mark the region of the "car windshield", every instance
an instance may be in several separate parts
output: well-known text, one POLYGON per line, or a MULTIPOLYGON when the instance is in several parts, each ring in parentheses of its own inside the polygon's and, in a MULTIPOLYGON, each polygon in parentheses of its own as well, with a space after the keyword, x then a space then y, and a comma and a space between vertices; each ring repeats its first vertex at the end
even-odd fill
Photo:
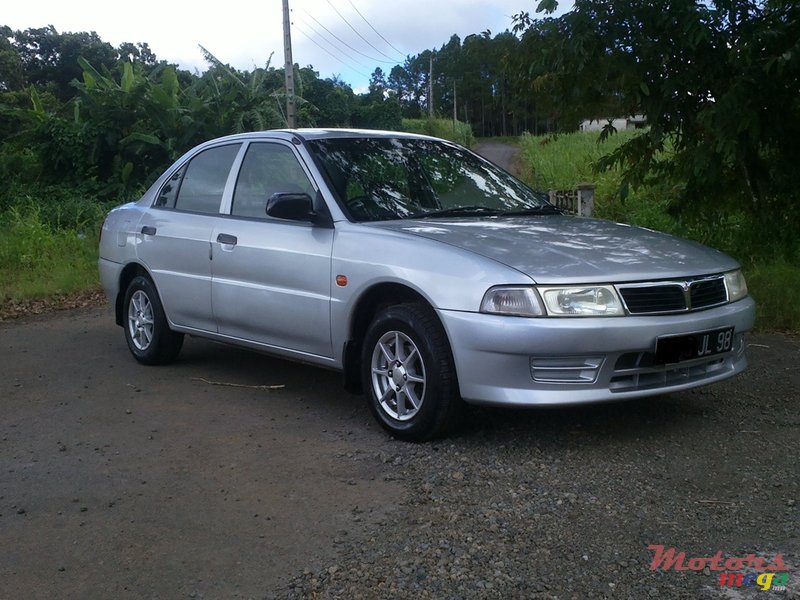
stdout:
POLYGON ((494 216, 506 214, 551 214, 557 211, 548 203, 546 194, 533 191, 511 175, 455 145, 434 140, 376 137, 372 138, 334 138, 309 141, 309 146, 318 158, 332 186, 353 219, 357 221, 373 221, 408 218, 479 216, 494 216))

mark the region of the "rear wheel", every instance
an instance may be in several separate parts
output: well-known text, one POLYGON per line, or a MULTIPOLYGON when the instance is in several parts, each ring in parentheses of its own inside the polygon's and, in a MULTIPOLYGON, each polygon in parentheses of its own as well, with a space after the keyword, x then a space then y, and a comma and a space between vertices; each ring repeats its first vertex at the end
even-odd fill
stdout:
POLYGON ((174 360, 180 351, 184 335, 170 330, 159 296, 150 278, 138 275, 130 282, 125 295, 125 314, 124 326, 126 342, 135 359, 141 363, 150 365, 165 364, 174 360))
POLYGON ((437 317, 429 307, 415 303, 389 306, 378 313, 366 333, 362 354, 363 384, 372 412, 380 424, 396 437, 412 441, 422 441, 444 435, 454 426, 462 409, 451 351, 444 331, 437 317))

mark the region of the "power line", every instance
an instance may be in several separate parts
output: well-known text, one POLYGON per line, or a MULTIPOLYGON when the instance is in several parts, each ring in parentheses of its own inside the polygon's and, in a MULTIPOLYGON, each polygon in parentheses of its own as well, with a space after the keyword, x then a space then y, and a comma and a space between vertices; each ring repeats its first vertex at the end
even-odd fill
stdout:
POLYGON ((345 50, 339 47, 332 41, 327 38, 323 33, 318 30, 310 23, 303 18, 303 25, 309 29, 321 40, 337 52, 346 57, 346 59, 355 63, 364 68, 369 69, 369 65, 364 64, 345 50))
POLYGON ((376 47, 355 28, 338 10, 331 0, 327 0, 328 3, 342 20, 352 29, 354 33, 376 51, 383 56, 395 62, 397 62, 393 58, 382 51, 376 47))
POLYGON ((364 77, 369 77, 369 76, 358 70, 354 68, 345 61, 340 58, 324 47, 315 40, 301 29, 295 29, 300 33, 319 48, 338 62, 350 70, 364 77))
POLYGON ((375 58, 368 55, 358 50, 340 38, 326 27, 312 15, 306 11, 304 11, 306 14, 333 37, 353 51, 362 56, 372 61, 388 64, 397 64, 396 61, 387 61, 375 58))
POLYGON ((382 40, 399 54, 405 58, 405 53, 399 50, 384 37, 364 16, 353 3, 352 0, 348 0, 350 4, 353 8, 364 21, 382 40))

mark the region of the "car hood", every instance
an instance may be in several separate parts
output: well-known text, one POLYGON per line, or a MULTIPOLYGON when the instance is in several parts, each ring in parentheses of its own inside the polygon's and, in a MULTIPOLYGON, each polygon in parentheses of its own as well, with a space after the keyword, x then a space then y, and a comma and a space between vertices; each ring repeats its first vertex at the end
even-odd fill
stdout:
POLYGON ((723 253, 684 239, 642 228, 600 220, 566 216, 535 217, 445 218, 374 222, 369 225, 438 241, 487 257, 524 273, 540 284, 557 283, 587 283, 641 281, 710 274, 738 268, 738 263, 723 253))

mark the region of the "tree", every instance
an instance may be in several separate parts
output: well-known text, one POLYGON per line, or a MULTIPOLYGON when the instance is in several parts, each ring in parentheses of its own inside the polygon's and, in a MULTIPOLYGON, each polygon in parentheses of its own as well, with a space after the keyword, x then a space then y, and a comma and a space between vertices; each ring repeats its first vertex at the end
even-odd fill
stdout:
POLYGON ((108 42, 103 42, 95 32, 60 33, 51 25, 44 28, 33 28, 13 33, 12 45, 19 55, 26 83, 49 88, 61 101, 67 101, 75 94, 71 86, 72 81, 81 79, 83 71, 77 60, 82 57, 98 68, 113 69, 117 63, 117 52, 108 42))
POLYGON ((415 84, 409 73, 403 65, 395 65, 391 70, 387 82, 388 86, 394 93, 403 115, 405 117, 415 118, 420 116, 421 112, 421 108, 415 97, 415 84))
POLYGON ((310 66, 300 69, 300 77, 303 87, 303 102, 300 107, 301 113, 300 126, 311 126, 342 127, 349 125, 355 97, 351 87, 337 77, 326 79, 320 79, 317 72, 310 66))
POLYGON ((494 116, 493 112, 494 104, 494 76, 496 72, 491 49, 491 35, 487 32, 483 34, 475 34, 469 35, 464 38, 462 50, 464 79, 464 92, 461 98, 469 108, 468 121, 474 125, 479 135, 494 135, 494 116))
POLYGON ((282 85, 276 86, 275 70, 270 69, 271 54, 264 69, 256 69, 251 72, 241 72, 229 65, 223 63, 203 47, 199 46, 209 67, 196 83, 197 94, 203 99, 208 117, 205 121, 207 125, 214 125, 206 132, 210 138, 233 133, 263 130, 282 126, 286 121, 279 111, 282 104, 276 96, 278 89, 282 89, 282 85))
POLYGON ((7 91, 20 90, 24 85, 24 75, 22 67, 21 58, 19 54, 10 41, 13 34, 10 28, 3 25, 0 29, 0 91, 7 91))
POLYGON ((381 68, 377 67, 370 77, 369 86, 369 97, 375 100, 383 100, 387 91, 387 84, 385 76, 381 68))
MULTIPOLYGON (((601 163, 602 167, 622 165, 627 183, 637 184, 654 175, 683 183, 681 209, 692 207, 708 210, 745 208, 759 219, 780 221, 793 211, 800 212, 800 195, 792 174, 800 157, 797 147, 800 123, 800 4, 790 0, 638 0, 628 1, 576 0, 572 11, 555 20, 557 36, 548 54, 532 62, 533 69, 544 69, 555 90, 594 117, 599 107, 616 105, 626 114, 645 113, 650 128, 643 134, 626 143, 601 163)), ((531 27, 523 15, 517 15, 517 21, 531 27)))
POLYGON ((577 101, 559 85, 552 75, 551 64, 558 64, 558 51, 563 35, 562 24, 554 19, 539 19, 533 22, 526 13, 516 16, 515 33, 523 32, 519 46, 512 60, 516 93, 526 101, 524 130, 536 133, 552 131, 573 131, 582 119, 588 117, 602 117, 611 114, 622 114, 621 110, 608 104, 587 106, 585 100, 577 101))
POLYGON ((135 43, 125 42, 119 46, 117 50, 118 56, 118 60, 132 63, 137 62, 149 67, 154 67, 157 63, 156 55, 152 51, 147 43, 135 43))

